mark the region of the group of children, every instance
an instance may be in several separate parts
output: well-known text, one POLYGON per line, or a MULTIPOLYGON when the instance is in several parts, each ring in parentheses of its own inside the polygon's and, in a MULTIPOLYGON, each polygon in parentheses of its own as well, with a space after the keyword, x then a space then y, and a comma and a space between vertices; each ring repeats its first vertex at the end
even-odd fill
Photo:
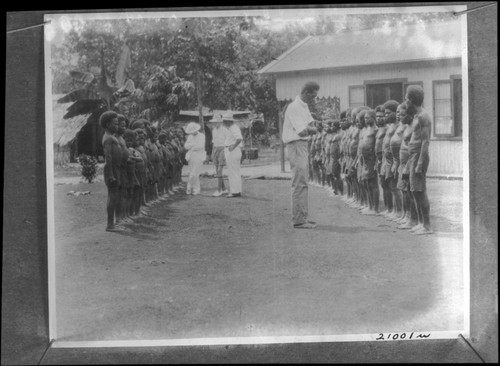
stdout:
POLYGON ((149 214, 149 207, 153 204, 166 199, 177 192, 182 182, 181 176, 182 168, 185 163, 185 151, 183 147, 185 140, 185 134, 182 128, 175 128, 159 131, 148 121, 144 119, 137 120, 132 123, 124 116, 112 111, 106 111, 100 117, 100 126, 105 130, 102 141, 105 156, 104 175, 104 180, 108 190, 107 213, 107 224, 106 231, 121 231, 125 229, 119 224, 131 222, 135 217, 149 214))
POLYGON ((407 229, 412 233, 420 235, 432 233, 429 215, 430 207, 426 191, 426 173, 429 163, 430 116, 422 107, 424 92, 420 86, 408 86, 405 103, 390 100, 374 109, 364 106, 350 108, 341 112, 340 121, 329 120, 316 123, 317 133, 309 138, 309 176, 310 184, 326 188, 330 196, 341 195, 345 202, 365 215, 382 215, 398 224, 398 229, 407 229), (385 211, 379 212, 380 191, 382 195, 385 211))

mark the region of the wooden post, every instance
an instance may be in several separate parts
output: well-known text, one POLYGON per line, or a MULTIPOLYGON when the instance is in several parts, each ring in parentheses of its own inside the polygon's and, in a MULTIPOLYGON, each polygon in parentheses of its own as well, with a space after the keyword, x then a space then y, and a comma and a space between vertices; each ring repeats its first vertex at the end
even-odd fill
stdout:
POLYGON ((284 144, 282 138, 283 129, 284 117, 284 113, 286 109, 285 107, 283 110, 279 112, 279 136, 278 136, 280 143, 280 154, 281 172, 285 173, 285 159, 284 144))
POLYGON ((249 130, 250 142, 250 150, 251 150, 253 146, 252 145, 252 127, 253 121, 252 121, 249 126, 249 130))
POLYGON ((201 130, 204 134, 204 125, 203 110, 202 99, 201 94, 202 96, 201 87, 201 78, 200 74, 199 65, 196 72, 197 86, 196 88, 197 92, 197 99, 199 115, 199 122, 201 126, 201 130))

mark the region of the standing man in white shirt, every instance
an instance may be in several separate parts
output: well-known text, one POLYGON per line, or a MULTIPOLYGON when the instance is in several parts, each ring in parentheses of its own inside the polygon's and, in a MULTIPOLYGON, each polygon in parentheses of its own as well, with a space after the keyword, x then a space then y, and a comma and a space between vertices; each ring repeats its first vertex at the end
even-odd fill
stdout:
POLYGON ((219 115, 215 116, 209 121, 211 126, 213 126, 212 131, 212 141, 213 145, 212 152, 212 161, 215 167, 216 171, 216 175, 218 179, 218 190, 212 194, 217 197, 228 193, 224 183, 223 172, 223 168, 226 163, 224 150, 227 130, 223 125, 222 117, 219 115))
POLYGON ((225 157, 228 170, 229 190, 228 198, 237 197, 241 196, 242 186, 240 167, 240 163, 242 154, 241 149, 241 145, 243 138, 239 127, 234 123, 235 121, 232 116, 227 114, 222 117, 224 126, 227 128, 226 138, 224 143, 225 149, 225 157))
POLYGON ((200 181, 199 177, 203 163, 206 158, 205 145, 205 135, 200 132, 201 126, 195 122, 191 122, 186 126, 185 131, 188 136, 184 145, 184 147, 187 151, 186 155, 186 159, 190 168, 190 173, 188 179, 186 191, 187 194, 198 195, 200 194, 200 181))
POLYGON ((308 220, 308 145, 309 135, 317 133, 317 129, 309 124, 315 121, 309 110, 308 103, 312 102, 316 97, 320 87, 318 83, 309 80, 302 88, 302 91, 288 107, 285 113, 282 137, 283 141, 286 145, 292 173, 292 220, 294 228, 312 229, 316 226, 314 222, 308 220))

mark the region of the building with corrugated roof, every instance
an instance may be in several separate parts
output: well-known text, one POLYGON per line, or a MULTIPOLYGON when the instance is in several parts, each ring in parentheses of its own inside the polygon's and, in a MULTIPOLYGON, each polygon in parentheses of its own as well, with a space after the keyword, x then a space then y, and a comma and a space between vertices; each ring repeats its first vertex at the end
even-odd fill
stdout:
POLYGON ((352 107, 364 105, 374 108, 390 99, 403 102, 407 86, 414 84, 422 85, 425 94, 423 107, 428 111, 432 118, 429 174, 456 176, 462 176, 463 163, 462 148, 462 125, 468 116, 462 116, 462 56, 463 44, 467 35, 461 24, 461 20, 444 22, 424 23, 395 27, 385 27, 369 30, 345 32, 332 35, 307 37, 260 70, 260 74, 274 74, 276 81, 276 89, 277 99, 281 101, 292 100, 298 94, 304 83, 311 80, 320 83, 318 98, 339 97, 342 110, 352 107))

